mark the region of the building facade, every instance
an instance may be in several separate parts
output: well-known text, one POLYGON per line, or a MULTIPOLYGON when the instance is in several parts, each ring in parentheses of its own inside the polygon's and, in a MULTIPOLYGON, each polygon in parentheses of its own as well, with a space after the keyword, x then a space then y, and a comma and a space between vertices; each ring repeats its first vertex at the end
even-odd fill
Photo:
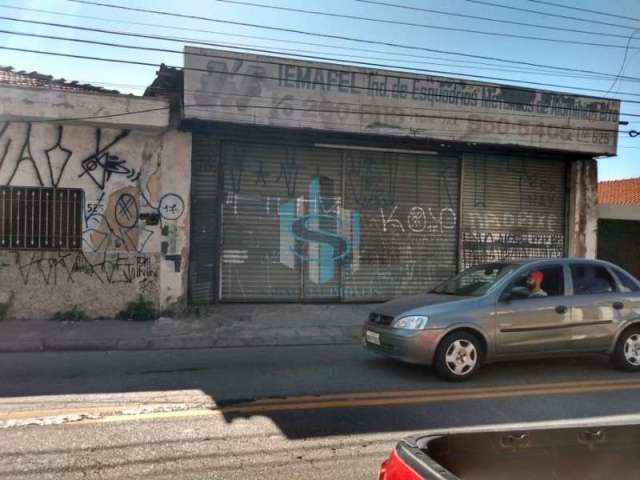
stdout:
POLYGON ((190 276, 190 298, 193 303, 242 302, 365 302, 424 292, 466 266, 509 258, 576 256, 596 256, 596 167, 593 156, 615 154, 619 103, 610 100, 398 72, 202 49, 186 48, 181 126, 192 133, 192 202, 190 276))
MULTIPOLYGON (((466 266, 512 258, 596 255, 596 156, 616 154, 618 101, 430 76, 187 47, 183 71, 163 68, 143 98, 44 80, 19 84, 0 81, 0 314, 16 318, 47 318, 78 306, 93 317, 117 315, 130 302, 143 297, 161 310, 177 304, 235 304, 226 319, 260 315, 252 303, 276 303, 272 318, 288 315, 286 304, 374 302, 426 291, 466 266)), ((300 316, 300 308, 293 306, 291 315, 300 316)), ((320 308, 316 321, 327 320, 320 308)))
POLYGON ((620 180, 606 181, 598 183, 598 245, 597 254, 599 258, 618 264, 636 276, 640 277, 640 222, 640 177, 620 180))
POLYGON ((79 308, 92 317, 113 316, 141 297, 162 309, 183 300, 187 283, 190 177, 190 134, 169 129, 169 104, 167 100, 129 96, 59 81, 41 75, 14 74, 0 86, 0 227, 0 305, 3 316, 14 318, 49 318, 57 313, 79 308))

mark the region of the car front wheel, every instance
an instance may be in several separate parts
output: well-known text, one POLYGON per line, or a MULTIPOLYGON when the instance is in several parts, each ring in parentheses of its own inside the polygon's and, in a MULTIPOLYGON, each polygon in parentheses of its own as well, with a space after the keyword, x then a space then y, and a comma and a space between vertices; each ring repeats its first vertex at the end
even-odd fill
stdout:
POLYGON ((613 357, 613 361, 618 368, 629 371, 640 371, 640 328, 633 328, 622 333, 618 340, 613 357))
POLYGON ((442 378, 452 381, 462 381, 468 379, 476 372, 480 365, 481 353, 481 348, 478 339, 472 334, 462 331, 460 332, 453 332, 445 337, 441 342, 436 352, 434 366, 436 373, 442 378))

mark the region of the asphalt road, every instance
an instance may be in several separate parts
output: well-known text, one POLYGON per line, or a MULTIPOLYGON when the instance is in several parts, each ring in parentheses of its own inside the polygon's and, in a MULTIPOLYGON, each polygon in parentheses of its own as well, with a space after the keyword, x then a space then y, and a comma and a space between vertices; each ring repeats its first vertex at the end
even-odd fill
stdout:
POLYGON ((232 479, 272 478, 365 479, 376 478, 377 468, 399 438, 411 432, 471 426, 639 413, 640 376, 614 371, 605 357, 592 357, 487 365, 472 381, 457 385, 438 380, 429 370, 376 357, 357 346, 317 346, 175 351, 0 354, 0 478, 209 478, 232 479))

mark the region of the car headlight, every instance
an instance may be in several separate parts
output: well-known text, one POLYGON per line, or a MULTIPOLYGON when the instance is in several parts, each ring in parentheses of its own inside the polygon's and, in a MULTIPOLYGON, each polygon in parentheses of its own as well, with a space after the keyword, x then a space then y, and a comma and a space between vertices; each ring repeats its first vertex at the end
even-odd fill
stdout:
POLYGON ((408 316, 400 318, 394 320, 391 325, 392 327, 401 329, 418 330, 424 329, 427 326, 429 318, 428 316, 408 316))

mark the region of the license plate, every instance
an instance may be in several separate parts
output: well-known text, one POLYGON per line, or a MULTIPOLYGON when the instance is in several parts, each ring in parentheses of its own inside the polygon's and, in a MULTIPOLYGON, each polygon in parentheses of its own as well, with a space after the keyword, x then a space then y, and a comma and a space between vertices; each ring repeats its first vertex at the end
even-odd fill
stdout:
POLYGON ((370 331, 367 330, 365 336, 367 342, 377 345, 380 345, 380 337, 379 333, 374 332, 370 331))

